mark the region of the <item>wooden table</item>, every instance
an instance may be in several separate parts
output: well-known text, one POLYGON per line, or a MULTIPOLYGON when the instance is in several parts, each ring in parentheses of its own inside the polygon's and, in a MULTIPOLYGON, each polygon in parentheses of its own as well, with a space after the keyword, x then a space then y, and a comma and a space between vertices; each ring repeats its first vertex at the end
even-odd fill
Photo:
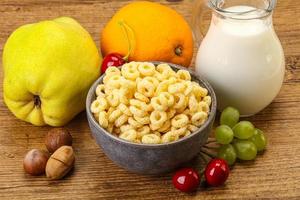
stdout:
MULTIPOLYGON (((273 103, 260 113, 250 119, 258 127, 265 130, 269 143, 267 151, 253 162, 238 163, 234 167, 227 182, 224 186, 216 188, 200 188, 196 193, 189 195, 176 191, 172 186, 170 174, 162 176, 144 176, 132 174, 118 167, 107 158, 92 138, 84 112, 66 126, 74 136, 74 147, 77 157, 75 170, 63 180, 57 181, 48 181, 44 176, 32 177, 24 173, 22 165, 22 160, 25 153, 32 148, 44 148, 44 136, 51 127, 36 127, 16 119, 9 111, 3 103, 2 86, 0 93, 0 199, 122 199, 227 199, 300 199, 300 47, 300 1, 292 0, 279 0, 274 16, 274 25, 281 40, 286 54, 286 74, 284 84, 280 93, 273 103)), ((0 0, 0 47, 2 52, 4 44, 10 33, 19 26, 24 24, 57 17, 62 15, 75 17, 92 35, 95 40, 99 45, 99 34, 101 29, 117 9, 131 1, 119 0, 53 0, 49 1, 43 0, 0 0)), ((175 9, 188 19, 192 18, 190 10, 192 6, 190 1, 168 3, 167 1, 159 1, 175 9)), ((0 79, 2 84, 3 76, 3 71, 1 67, 0 79)))

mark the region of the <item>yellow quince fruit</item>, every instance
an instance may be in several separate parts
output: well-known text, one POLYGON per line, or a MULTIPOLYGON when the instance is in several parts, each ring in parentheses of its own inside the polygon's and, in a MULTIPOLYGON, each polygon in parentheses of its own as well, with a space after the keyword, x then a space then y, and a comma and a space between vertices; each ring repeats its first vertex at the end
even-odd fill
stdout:
POLYGON ((20 119, 38 126, 42 126, 47 124, 53 126, 62 126, 68 122, 75 116, 85 108, 85 101, 88 90, 91 85, 100 75, 100 66, 102 59, 93 40, 90 35, 78 22, 71 18, 63 17, 48 21, 42 21, 38 23, 25 25, 20 27, 11 34, 5 45, 3 55, 4 81, 3 80, 4 100, 8 108, 16 117, 20 119))

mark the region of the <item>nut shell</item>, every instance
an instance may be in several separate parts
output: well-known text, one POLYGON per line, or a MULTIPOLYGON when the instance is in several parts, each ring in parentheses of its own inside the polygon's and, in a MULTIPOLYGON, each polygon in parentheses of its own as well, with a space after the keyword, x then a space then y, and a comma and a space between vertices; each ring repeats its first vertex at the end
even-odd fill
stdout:
POLYGON ((45 168, 50 155, 49 154, 48 152, 42 150, 36 149, 32 149, 26 154, 23 161, 23 165, 25 172, 26 172, 32 175, 40 175, 45 173, 45 168))
POLYGON ((73 167, 74 166, 75 158, 74 152, 72 147, 70 146, 62 146, 53 153, 49 159, 46 166, 46 176, 51 179, 54 180, 63 178, 73 167))
POLYGON ((67 145, 68 146, 72 146, 72 137, 68 130, 67 130, 63 128, 52 128, 47 134, 45 140, 45 144, 49 152, 52 153, 56 151, 59 147, 67 145))

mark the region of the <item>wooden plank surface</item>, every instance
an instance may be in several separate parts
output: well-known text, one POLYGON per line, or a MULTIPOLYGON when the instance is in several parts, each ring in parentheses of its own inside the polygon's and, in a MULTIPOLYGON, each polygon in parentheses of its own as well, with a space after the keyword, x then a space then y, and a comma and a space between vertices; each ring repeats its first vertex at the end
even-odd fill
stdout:
MULTIPOLYGON (((234 167, 225 186, 214 188, 201 188, 195 193, 187 195, 176 191, 171 184, 171 175, 155 176, 144 176, 132 174, 118 167, 110 161, 92 139, 84 113, 82 113, 66 126, 74 136, 74 147, 76 154, 76 166, 71 175, 60 181, 49 181, 44 177, 31 177, 23 172, 22 161, 24 154, 32 148, 44 148, 44 136, 51 127, 35 127, 16 119, 8 110, 3 102, 2 86, 0 90, 0 199, 122 199, 256 199, 300 199, 300 83, 300 1, 290 0, 279 0, 274 16, 274 26, 282 42, 286 56, 286 72, 285 81, 280 93, 273 103, 260 113, 250 118, 255 125, 266 131, 269 143, 267 151, 253 162, 238 163, 234 167)), ((0 48, 2 57, 3 46, 10 33, 20 25, 61 16, 70 16, 76 18, 92 35, 95 41, 99 44, 99 34, 101 29, 117 9, 131 1, 119 0, 22 0, 0 0, 0 48)), ((158 1, 173 8, 190 20, 192 4, 190 0, 179 2, 158 1)), ((3 71, 1 66, 0 74, 1 86, 3 78, 3 71)))

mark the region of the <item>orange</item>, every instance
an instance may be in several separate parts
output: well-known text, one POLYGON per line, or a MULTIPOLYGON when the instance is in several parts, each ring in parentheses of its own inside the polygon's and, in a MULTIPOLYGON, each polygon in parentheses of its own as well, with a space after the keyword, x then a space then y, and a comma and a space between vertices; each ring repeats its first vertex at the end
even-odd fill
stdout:
POLYGON ((101 34, 101 49, 103 54, 105 55, 116 52, 125 56, 128 52, 128 48, 132 46, 132 51, 129 56, 129 60, 140 61, 164 61, 182 65, 187 67, 191 62, 193 54, 193 41, 192 32, 188 24, 183 17, 174 10, 170 8, 157 3, 142 1, 137 1, 129 4, 120 9, 105 26, 101 34))

